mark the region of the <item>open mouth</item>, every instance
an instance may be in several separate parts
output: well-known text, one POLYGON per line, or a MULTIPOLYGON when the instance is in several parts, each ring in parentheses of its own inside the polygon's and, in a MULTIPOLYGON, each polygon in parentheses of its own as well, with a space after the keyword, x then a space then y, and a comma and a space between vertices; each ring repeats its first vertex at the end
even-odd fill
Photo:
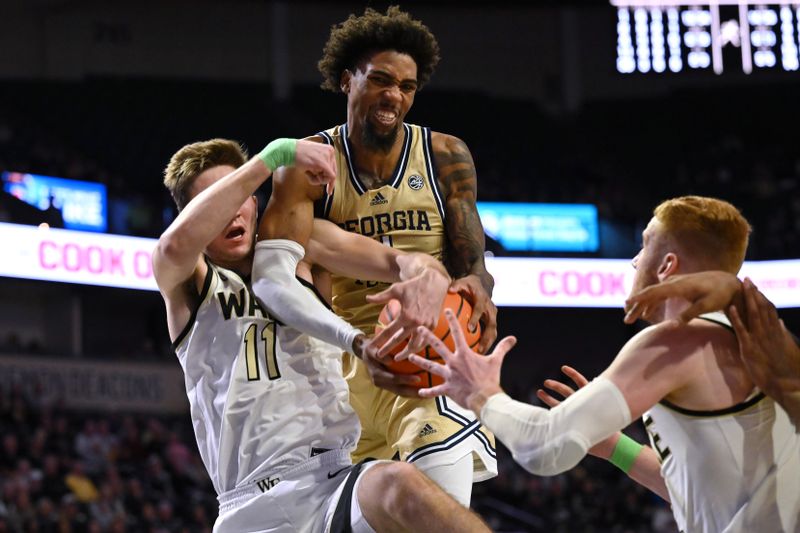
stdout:
POLYGON ((225 235, 226 240, 227 239, 237 239, 242 238, 245 232, 246 231, 242 228, 234 228, 225 235))
POLYGON ((377 122, 383 125, 389 126, 395 123, 398 115, 395 111, 379 110, 374 113, 374 116, 377 122))

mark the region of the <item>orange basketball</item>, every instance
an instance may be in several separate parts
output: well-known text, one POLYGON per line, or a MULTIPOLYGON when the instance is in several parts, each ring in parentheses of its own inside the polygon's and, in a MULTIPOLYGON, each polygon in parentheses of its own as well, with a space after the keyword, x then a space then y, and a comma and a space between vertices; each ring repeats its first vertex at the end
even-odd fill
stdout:
MULTIPOLYGON (((481 334, 480 324, 474 332, 469 332, 467 326, 473 310, 471 304, 461 295, 457 293, 448 293, 444 301, 438 322, 433 332, 451 351, 455 351, 455 346, 444 311, 447 307, 452 309, 461 326, 468 344, 473 348, 478 344, 481 334)), ((441 378, 426 371, 407 360, 397 362, 390 358, 405 348, 407 342, 403 341, 391 350, 390 357, 383 364, 396 374, 418 374, 422 379, 416 386, 423 388, 431 387, 443 383, 441 378)), ((382 310, 379 317, 379 322, 374 333, 378 333, 391 322, 399 311, 400 306, 398 301, 392 299, 382 310)), ((421 356, 440 363, 444 363, 441 357, 432 347, 428 346, 416 353, 421 356)))

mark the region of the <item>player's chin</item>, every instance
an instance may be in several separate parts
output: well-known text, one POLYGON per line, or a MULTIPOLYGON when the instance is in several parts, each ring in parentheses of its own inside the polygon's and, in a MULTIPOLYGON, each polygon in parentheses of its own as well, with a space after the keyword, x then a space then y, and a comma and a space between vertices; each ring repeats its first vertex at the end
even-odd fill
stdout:
POLYGON ((242 261, 248 258, 248 257, 252 251, 253 245, 248 241, 240 241, 242 242, 231 243, 227 243, 218 251, 218 255, 223 258, 224 262, 229 263, 234 263, 242 261))

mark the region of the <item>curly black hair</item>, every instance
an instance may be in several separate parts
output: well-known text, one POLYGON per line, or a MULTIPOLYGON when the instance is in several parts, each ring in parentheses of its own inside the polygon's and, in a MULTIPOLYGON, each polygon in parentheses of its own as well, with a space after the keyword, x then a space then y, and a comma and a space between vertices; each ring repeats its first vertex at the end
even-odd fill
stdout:
POLYGON ((342 72, 347 69, 353 69, 370 54, 378 51, 391 50, 410 55, 417 65, 418 88, 422 88, 432 75, 440 58, 438 44, 433 34, 421 21, 413 19, 409 14, 400 10, 399 6, 390 6, 385 15, 368 7, 360 17, 352 14, 342 23, 332 26, 329 38, 323 49, 323 56, 318 63, 318 68, 324 79, 320 87, 335 92, 339 92, 342 72))

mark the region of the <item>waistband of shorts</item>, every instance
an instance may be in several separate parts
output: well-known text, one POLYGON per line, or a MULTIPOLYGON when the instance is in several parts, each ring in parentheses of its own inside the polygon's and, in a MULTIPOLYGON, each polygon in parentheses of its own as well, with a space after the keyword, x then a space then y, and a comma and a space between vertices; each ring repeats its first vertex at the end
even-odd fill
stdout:
POLYGON ((288 479, 309 471, 331 466, 351 466, 350 450, 344 449, 337 449, 328 451, 312 457, 305 461, 286 468, 280 469, 261 475, 257 479, 218 495, 219 509, 220 514, 240 506, 255 496, 268 491, 284 479, 288 479), (275 480, 275 484, 271 484, 265 489, 260 488, 259 483, 275 480))

